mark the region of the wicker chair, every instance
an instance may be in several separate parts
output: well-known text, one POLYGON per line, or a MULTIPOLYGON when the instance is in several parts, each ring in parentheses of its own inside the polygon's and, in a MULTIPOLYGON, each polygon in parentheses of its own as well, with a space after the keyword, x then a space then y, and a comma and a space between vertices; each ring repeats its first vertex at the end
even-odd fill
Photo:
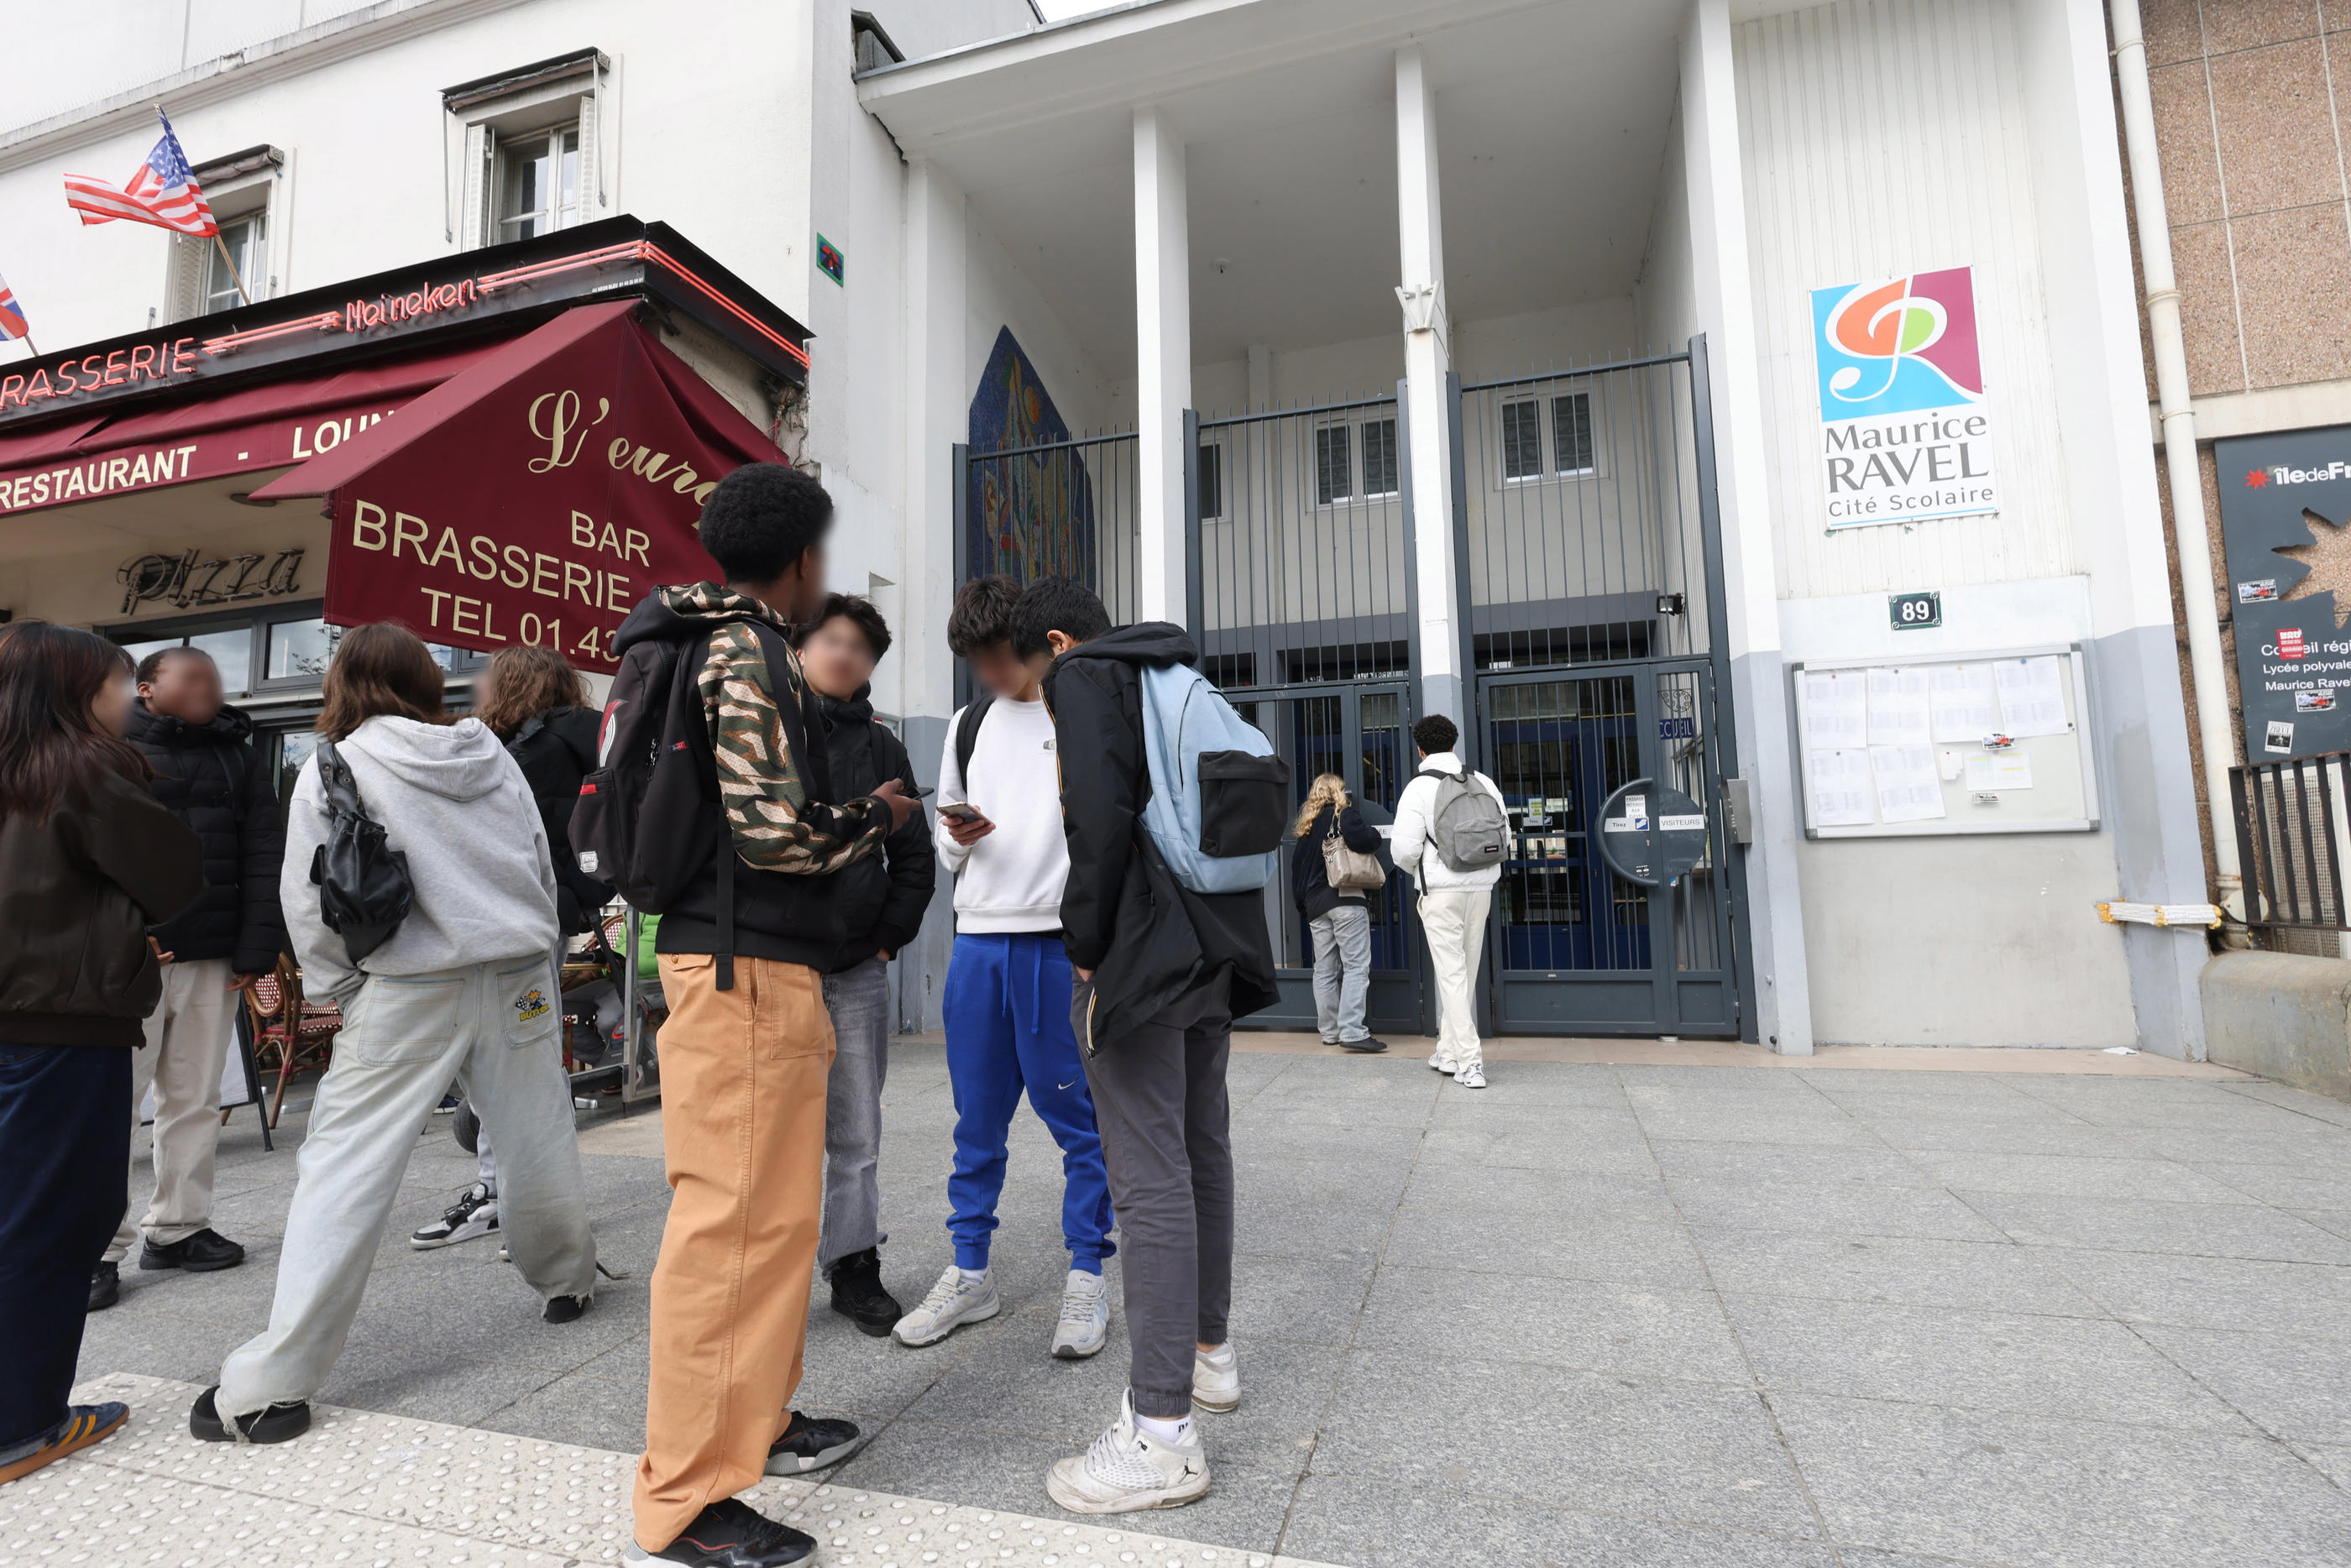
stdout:
POLYGON ((343 1026, 340 1010, 330 1004, 312 1004, 304 1000, 299 971, 282 956, 274 972, 258 976, 245 995, 252 1021, 257 1066, 265 1073, 275 1072, 277 1083, 266 1120, 273 1130, 278 1125, 287 1087, 294 1077, 308 1067, 323 1071, 332 1059, 332 1041, 343 1026))

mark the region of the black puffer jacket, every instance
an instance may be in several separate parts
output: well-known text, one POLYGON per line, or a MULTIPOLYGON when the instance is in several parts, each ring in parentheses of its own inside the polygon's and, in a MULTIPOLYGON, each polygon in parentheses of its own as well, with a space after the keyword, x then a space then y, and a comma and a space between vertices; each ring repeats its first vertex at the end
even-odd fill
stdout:
MULTIPOLYGON (((894 954, 915 938, 935 888, 935 853, 925 812, 919 807, 884 839, 883 856, 867 856, 836 871, 831 880, 847 937, 829 971, 841 972, 884 950, 894 954)), ((834 792, 853 798, 869 794, 886 779, 900 779, 910 792, 915 787, 911 762, 899 736, 874 720, 867 688, 845 702, 811 690, 811 696, 828 728, 823 745, 834 792)))
MULTIPOLYGON (((1322 846, 1331 826, 1332 807, 1326 805, 1298 840, 1291 865, 1292 899, 1303 916, 1310 920, 1330 911, 1341 899, 1365 902, 1365 889, 1335 890, 1329 883, 1322 846)), ((1376 854, 1384 843, 1374 828, 1366 824, 1354 805, 1340 807, 1340 831, 1343 843, 1359 853, 1376 854)))
POLYGON ((599 710, 577 707, 550 711, 525 722, 512 737, 501 737, 522 771, 541 816, 557 887, 559 929, 567 935, 586 932, 597 923, 602 908, 613 897, 611 886, 580 870, 568 830, 585 775, 596 768, 601 715, 599 710))
POLYGON ((159 946, 180 961, 226 959, 238 973, 267 972, 287 944, 279 901, 279 877, 284 841, 283 820, 266 757, 253 742, 253 723, 240 710, 226 705, 203 726, 151 711, 142 701, 135 706, 126 738, 143 753, 154 771, 154 796, 198 836, 203 846, 204 889, 193 904, 151 931, 159 946))

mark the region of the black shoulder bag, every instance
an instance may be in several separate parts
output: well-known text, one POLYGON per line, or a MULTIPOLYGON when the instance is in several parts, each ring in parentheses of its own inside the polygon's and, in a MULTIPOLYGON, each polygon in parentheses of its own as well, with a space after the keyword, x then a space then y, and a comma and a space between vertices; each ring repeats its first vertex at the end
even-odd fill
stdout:
POLYGON ((390 846, 383 826, 366 815, 353 776, 333 742, 321 740, 315 754, 331 819, 326 841, 316 848, 309 877, 319 888, 321 917, 327 927, 341 935, 350 960, 355 966, 395 934, 413 905, 413 889, 405 854, 390 846))

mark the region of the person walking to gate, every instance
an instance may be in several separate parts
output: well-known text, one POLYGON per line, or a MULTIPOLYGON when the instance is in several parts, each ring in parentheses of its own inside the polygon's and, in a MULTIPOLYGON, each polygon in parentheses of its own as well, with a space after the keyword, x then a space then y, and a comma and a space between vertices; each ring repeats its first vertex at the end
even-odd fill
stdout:
MULTIPOLYGON (((586 704, 586 684, 559 649, 517 645, 496 651, 475 685, 474 715, 485 723, 519 766, 541 821, 555 880, 559 936, 549 954, 559 1015, 563 958, 568 939, 594 929, 613 893, 610 885, 580 870, 568 829, 584 776, 596 766, 601 712, 586 704)), ((441 1216, 411 1233, 410 1245, 419 1250, 437 1249, 499 1231, 497 1167, 490 1135, 485 1127, 476 1131, 477 1179, 441 1216)))
MULTIPOLYGON (((1382 841, 1351 802, 1343 780, 1333 773, 1315 778, 1294 825, 1290 892, 1301 915, 1309 921, 1314 957, 1314 990, 1320 1034, 1324 1044, 1364 1054, 1385 1052, 1386 1044, 1370 1034, 1365 1023, 1371 959, 1368 883, 1360 879, 1364 857, 1375 857, 1382 841), (1332 884, 1331 867, 1341 863, 1343 887, 1332 884), (1352 852, 1353 861, 1337 850, 1352 852)), ((1374 857, 1370 862, 1370 872, 1384 875, 1374 857)))
POLYGON ((152 1136, 153 1193, 142 1222, 127 1209, 89 1286, 89 1309, 110 1308, 120 1297, 119 1268, 144 1231, 140 1269, 209 1272, 243 1263, 245 1248, 211 1229, 214 1161, 220 1132, 220 1088, 242 992, 257 976, 274 970, 286 941, 277 893, 284 836, 271 772, 252 744, 253 723, 243 712, 224 703, 220 673, 211 655, 190 646, 151 652, 137 667, 138 697, 126 736, 153 768, 152 791, 204 844, 205 889, 193 907, 150 932, 162 964, 163 996, 145 1023, 146 1048, 134 1054, 129 1115, 134 1133, 151 1085, 157 1095, 152 1136))
POLYGON ((135 701, 131 659, 95 633, 26 621, 0 626, 0 1339, 9 1361, 0 1383, 0 1483, 14 1480, 110 1435, 129 1416, 122 1403, 68 1407, 83 1334, 90 1275, 127 1207, 132 1055, 144 1047, 141 1021, 159 1002, 162 980, 146 930, 192 904, 204 888, 203 845, 149 790, 146 759, 122 739, 135 701))
POLYGON ((984 692, 952 718, 940 769, 938 854, 955 874, 956 932, 943 997, 947 1059, 957 1118, 948 1192, 954 1258, 926 1297, 893 1331, 901 1344, 921 1346, 939 1342, 962 1324, 994 1317, 1002 1306, 989 1267, 1012 1120, 1024 1093, 1063 1151, 1063 1240, 1071 1258, 1050 1352, 1064 1360, 1092 1356, 1105 1343, 1111 1316, 1102 1264, 1114 1251, 1111 1199, 1094 1109, 1069 1012, 1073 982, 1061 911, 1070 859, 1060 806, 1055 730, 1039 685, 1049 656, 1016 654, 1013 614, 1020 590, 1002 575, 967 582, 949 614, 949 649, 969 664, 984 692))
MULTIPOLYGON (((928 821, 919 806, 884 839, 883 852, 852 862, 831 878, 845 935, 822 980, 837 1050, 827 1080, 825 1179, 816 1267, 831 1284, 831 1306, 872 1337, 887 1336, 904 1311, 882 1282, 878 1152, 891 1013, 888 964, 916 936, 935 888, 936 866, 928 821)), ((892 644, 891 629, 876 607, 865 597, 831 593, 799 644, 806 678, 826 727, 824 754, 834 793, 861 797, 888 778, 914 790, 912 762, 895 732, 875 719, 869 696, 872 675, 892 644)))
POLYGON ((1390 842, 1394 864, 1413 877, 1419 889, 1418 909, 1440 1002, 1440 1040, 1428 1064, 1466 1089, 1487 1087, 1473 997, 1494 887, 1499 883, 1509 836, 1504 798, 1492 779, 1468 768, 1455 752, 1459 734, 1452 719, 1431 713, 1413 726, 1420 767, 1400 794, 1390 842))
POLYGON ((547 961, 556 938, 556 887, 539 816, 519 769, 483 722, 444 711, 444 673, 421 639, 398 623, 374 623, 345 633, 324 679, 319 745, 295 784, 280 894, 307 988, 333 996, 344 1013, 332 1063, 316 1088, 287 1218, 269 1327, 227 1356, 218 1383, 193 1402, 189 1427, 199 1439, 284 1442, 308 1430, 310 1396, 326 1381, 358 1313, 373 1256, 417 1138, 453 1077, 462 1083, 499 1148, 507 1248, 550 1323, 574 1322, 591 1302, 597 1271, 573 1130, 571 1095, 557 1050, 560 1013, 547 961), (403 857, 412 899, 389 935, 353 956, 354 927, 329 929, 314 876, 331 836, 350 830, 353 793, 358 813, 381 827, 387 848, 403 857))

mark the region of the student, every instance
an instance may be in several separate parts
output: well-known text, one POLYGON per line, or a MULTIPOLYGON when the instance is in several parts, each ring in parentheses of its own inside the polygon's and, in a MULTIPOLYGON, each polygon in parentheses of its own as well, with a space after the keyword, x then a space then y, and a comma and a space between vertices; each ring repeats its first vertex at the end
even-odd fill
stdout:
POLYGON ((1493 891, 1500 878, 1500 862, 1463 868, 1448 865, 1431 836, 1431 821, 1444 776, 1468 776, 1474 785, 1491 795, 1499 809, 1506 803, 1498 786, 1485 774, 1468 770, 1454 750, 1459 734, 1452 719, 1435 713, 1417 721, 1413 731, 1420 768, 1400 794, 1390 842, 1394 865, 1413 876, 1419 888, 1418 910, 1440 1000, 1440 1037, 1428 1064, 1466 1089, 1487 1087, 1472 997, 1493 891))
POLYGON ((1198 896, 1178 888, 1138 827, 1149 775, 1141 725, 1143 670, 1197 660, 1190 638, 1167 622, 1114 629, 1094 593, 1069 579, 1044 578, 1026 589, 1015 612, 1016 653, 1053 655, 1042 691, 1053 719, 1070 868, 1060 910, 1078 984, 1072 1002, 1124 1244, 1123 1290, 1131 1348, 1130 1380, 1119 1418, 1085 1450, 1051 1467, 1047 1490, 1061 1508, 1094 1515, 1183 1505, 1207 1492, 1209 1465, 1191 1410, 1231 1411, 1240 1397, 1236 1354, 1226 1334, 1232 1281, 1234 1186, 1226 1077, 1232 1021, 1277 1000, 1261 892, 1198 896))
POLYGON ((1343 780, 1333 773, 1315 778, 1295 823, 1291 876, 1293 902, 1310 923, 1314 954, 1314 990, 1320 1032, 1323 1043, 1364 1054, 1384 1052, 1387 1044, 1368 1033, 1365 1022, 1370 966, 1370 912, 1365 888, 1333 889, 1329 880, 1323 852, 1323 842, 1333 836, 1360 854, 1377 854, 1381 839, 1350 801, 1343 780))
POLYGON ((1069 859, 1059 806, 1054 728, 1039 688, 1047 657, 1015 654, 1013 613, 1019 589, 1007 577, 991 575, 965 584, 948 617, 947 640, 988 693, 952 719, 940 770, 938 852, 956 877, 955 941, 942 1002, 948 1065, 957 1115, 948 1223, 956 1255, 929 1294, 893 1331, 901 1344, 922 1346, 943 1339, 960 1324, 994 1317, 1002 1306, 988 1266, 1011 1123, 1024 1093, 1064 1153, 1063 1233, 1071 1260, 1050 1351, 1064 1360, 1092 1356, 1105 1343, 1111 1315, 1101 1267, 1113 1251, 1112 1207, 1094 1110, 1071 1022, 1071 974, 1061 913, 1069 859))
POLYGON ((316 1088, 287 1222, 269 1327, 227 1356, 219 1379, 191 1408, 191 1432, 206 1440, 275 1444, 308 1430, 310 1396, 326 1381, 359 1311, 373 1256, 416 1142, 444 1087, 457 1078, 505 1151, 502 1199, 512 1261, 543 1301, 546 1322, 574 1322, 591 1303, 597 1270, 574 1137, 570 1089, 555 1048, 560 1018, 546 961, 556 934, 556 890, 540 819, 520 772, 484 723, 444 711, 444 673, 421 639, 398 623, 374 623, 345 632, 326 674, 317 731, 350 772, 363 815, 383 827, 388 846, 404 857, 413 900, 392 934, 358 961, 325 921, 311 867, 333 825, 317 753, 303 764, 288 812, 281 899, 308 991, 333 996, 344 1013, 331 1064, 316 1088))
MULTIPOLYGON (((611 886, 580 870, 568 831, 584 776, 596 766, 601 712, 588 705, 584 680, 559 649, 517 645, 498 650, 475 683, 474 713, 517 761, 538 814, 555 877, 559 934, 551 953, 557 1010, 560 1014, 561 966, 568 938, 594 929, 613 893, 611 886)), ((413 1231, 409 1243, 419 1251, 438 1249, 498 1231, 497 1167, 489 1133, 483 1128, 476 1133, 477 1179, 442 1216, 413 1231)))
MULTIPOLYGON (((768 1474, 797 1475, 848 1456, 862 1439, 851 1422, 811 1419, 788 1407, 800 1379, 820 1217, 828 1075, 835 1047, 820 982, 844 936, 831 874, 873 851, 916 807, 895 779, 844 804, 826 784, 809 692, 788 634, 825 603, 823 545, 834 507, 817 481, 778 462, 740 466, 718 483, 704 504, 698 540, 725 580, 657 588, 627 617, 614 641, 622 660, 606 711, 611 746, 643 732, 706 734, 716 785, 698 790, 692 821, 639 825, 695 846, 657 932, 657 961, 670 1013, 661 1031, 665 1166, 674 1195, 653 1280, 646 1448, 638 1467, 626 1563, 783 1568, 812 1553, 812 1537, 757 1513, 735 1496, 768 1474), (680 659, 695 661, 682 687, 671 679, 680 659)), ((574 821, 576 843, 603 859, 592 822, 574 821)))
POLYGON ((221 1126, 220 1087, 242 992, 260 974, 274 971, 286 938, 277 889, 284 837, 271 770, 252 745, 253 723, 243 712, 224 703, 220 673, 211 655, 192 647, 170 647, 149 654, 137 668, 139 695, 126 736, 154 769, 154 794, 199 836, 204 846, 205 890, 193 907, 151 932, 164 965, 162 999, 145 1023, 146 1048, 134 1055, 129 1115, 135 1132, 151 1084, 157 1096, 152 1136, 153 1193, 142 1221, 127 1210, 89 1285, 89 1309, 110 1308, 120 1297, 119 1268, 144 1231, 140 1269, 206 1272, 235 1267, 246 1260, 244 1248, 211 1229, 214 1161, 221 1126))
MULTIPOLYGON (((837 1046, 827 1084, 825 1181, 817 1267, 831 1282, 831 1307, 872 1337, 887 1336, 904 1310, 883 1285, 877 1164, 891 1012, 888 965, 895 953, 916 937, 935 888, 936 867, 928 822, 919 806, 884 839, 883 850, 843 867, 832 879, 845 934, 823 977, 823 992, 837 1046)), ((889 778, 914 788, 911 761, 895 733, 873 717, 869 681, 893 640, 887 623, 870 599, 831 593, 799 644, 806 678, 827 728, 824 751, 834 794, 859 796, 889 778)))
POLYGON ((204 889, 204 855, 199 839, 148 791, 146 760, 122 739, 133 703, 132 663, 115 645, 89 632, 27 621, 0 626, 0 1338, 9 1363, 0 1380, 0 1483, 14 1480, 112 1434, 130 1413, 121 1402, 69 1407, 92 1271, 126 1209, 131 1126, 124 1113, 144 1018, 157 1005, 162 982, 146 929, 189 906, 204 889))

